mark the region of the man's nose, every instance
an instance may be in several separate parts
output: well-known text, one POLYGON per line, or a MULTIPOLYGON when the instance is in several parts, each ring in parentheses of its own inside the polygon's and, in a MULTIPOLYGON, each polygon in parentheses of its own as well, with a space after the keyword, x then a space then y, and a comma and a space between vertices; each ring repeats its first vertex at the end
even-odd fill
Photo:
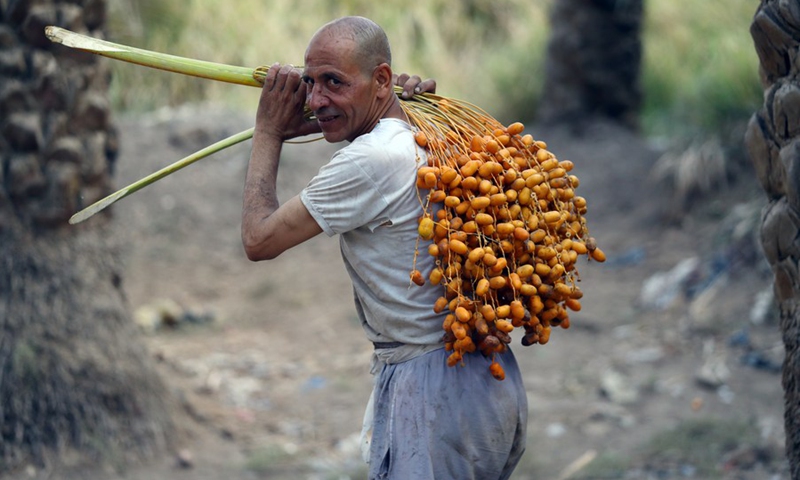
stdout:
POLYGON ((306 102, 308 106, 311 111, 315 111, 321 108, 323 108, 329 104, 327 97, 322 93, 321 88, 315 83, 310 86, 307 95, 306 102))

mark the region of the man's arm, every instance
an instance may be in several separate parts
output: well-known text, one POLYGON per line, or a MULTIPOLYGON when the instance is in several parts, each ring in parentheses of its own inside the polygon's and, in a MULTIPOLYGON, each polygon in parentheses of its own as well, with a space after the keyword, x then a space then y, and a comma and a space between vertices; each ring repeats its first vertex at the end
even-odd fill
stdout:
POLYGON ((252 151, 244 187, 242 218, 242 242, 248 258, 254 261, 276 258, 282 252, 319 234, 322 230, 296 195, 281 206, 277 196, 277 177, 280 154, 284 140, 320 131, 315 122, 307 122, 302 115, 305 102, 305 85, 301 82, 299 72, 288 64, 282 67, 276 64, 269 68, 262 91, 257 112, 252 151))
POLYGON ((242 240, 247 257, 253 261, 273 259, 286 250, 307 240, 323 231, 297 196, 280 205, 278 200, 276 188, 278 165, 282 140, 258 138, 254 133, 253 149, 245 183, 242 223, 242 240))

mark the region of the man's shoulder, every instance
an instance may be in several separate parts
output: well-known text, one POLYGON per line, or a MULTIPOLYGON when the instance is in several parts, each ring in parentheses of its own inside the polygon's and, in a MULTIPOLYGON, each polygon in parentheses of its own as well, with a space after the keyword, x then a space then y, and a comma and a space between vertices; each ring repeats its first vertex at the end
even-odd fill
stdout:
POLYGON ((338 152, 350 158, 363 157, 373 157, 380 154, 390 156, 401 155, 406 156, 414 147, 415 143, 413 138, 412 129, 409 125, 401 120, 393 119, 383 119, 372 131, 359 137, 338 152))
POLYGON ((397 141, 406 142, 413 140, 412 127, 405 122, 398 119, 389 118, 380 120, 378 124, 374 127, 372 131, 357 138, 350 146, 361 144, 381 146, 387 146, 397 141))

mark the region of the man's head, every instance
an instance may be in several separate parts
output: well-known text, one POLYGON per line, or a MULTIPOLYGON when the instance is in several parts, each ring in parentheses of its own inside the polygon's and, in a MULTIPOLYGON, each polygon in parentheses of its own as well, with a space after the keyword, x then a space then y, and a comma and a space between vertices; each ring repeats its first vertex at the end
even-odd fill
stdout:
POLYGON ((307 105, 314 113, 326 139, 331 142, 350 141, 372 130, 375 125, 397 101, 392 85, 391 54, 386 34, 377 24, 363 17, 344 17, 329 23, 320 28, 312 38, 306 51, 303 78, 307 85, 307 105))

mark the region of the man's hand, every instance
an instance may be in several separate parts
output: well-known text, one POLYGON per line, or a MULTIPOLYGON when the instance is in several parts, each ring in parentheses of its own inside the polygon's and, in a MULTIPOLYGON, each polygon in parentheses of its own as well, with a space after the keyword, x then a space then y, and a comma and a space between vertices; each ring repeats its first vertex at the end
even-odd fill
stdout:
POLYGON ((276 63, 269 68, 264 81, 257 111, 255 128, 258 134, 265 135, 278 139, 282 141, 300 136, 316 133, 321 131, 316 121, 308 121, 305 117, 306 84, 302 82, 300 70, 290 65, 281 65, 276 63))
POLYGON ((275 64, 269 68, 263 85, 256 116, 256 122, 250 159, 246 176, 243 195, 244 201, 242 213, 242 241, 248 258, 254 261, 274 258, 284 251, 320 233, 321 229, 297 196, 281 205, 278 199, 276 183, 281 150, 284 141, 296 137, 316 133, 321 131, 316 121, 305 120, 306 85, 301 80, 300 71, 292 66, 275 64))
POLYGON ((401 94, 403 99, 410 99, 413 95, 427 92, 428 93, 435 93, 436 89, 436 81, 433 79, 428 79, 424 81, 418 76, 416 75, 411 76, 405 73, 393 74, 393 84, 402 87, 403 90, 401 94))

